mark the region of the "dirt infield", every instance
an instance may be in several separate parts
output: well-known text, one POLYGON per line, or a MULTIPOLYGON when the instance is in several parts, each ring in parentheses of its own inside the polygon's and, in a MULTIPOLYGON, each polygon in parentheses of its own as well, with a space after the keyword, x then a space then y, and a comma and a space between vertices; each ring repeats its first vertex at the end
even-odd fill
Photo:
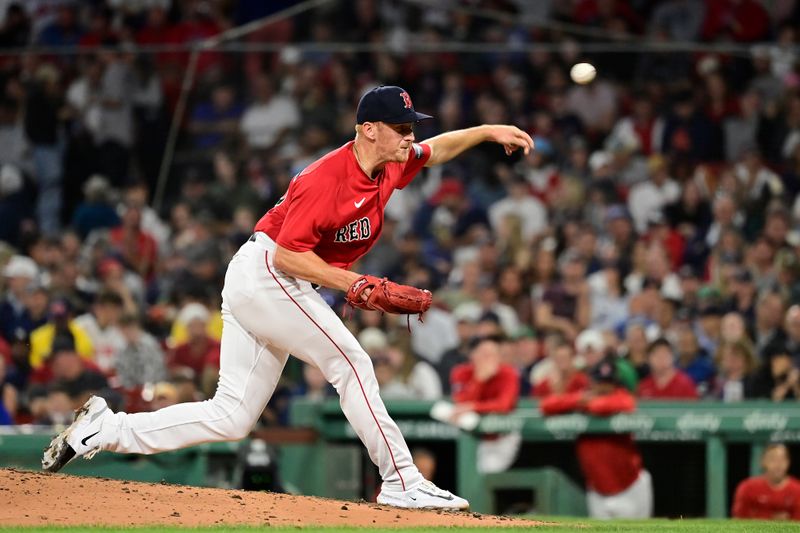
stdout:
POLYGON ((374 504, 346 502, 322 498, 255 492, 145 483, 44 473, 12 469, 0 469, 0 525, 98 525, 117 526, 140 525, 182 525, 189 526, 242 524, 280 526, 375 526, 379 527, 450 526, 494 527, 501 526, 532 526, 538 523, 473 513, 462 513, 404 510, 374 504))

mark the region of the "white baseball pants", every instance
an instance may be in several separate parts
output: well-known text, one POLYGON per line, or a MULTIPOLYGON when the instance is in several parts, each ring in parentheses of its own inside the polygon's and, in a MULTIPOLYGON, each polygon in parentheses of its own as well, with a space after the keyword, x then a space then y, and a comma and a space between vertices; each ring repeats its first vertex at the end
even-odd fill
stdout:
POLYGON ((625 490, 617 494, 606 496, 591 490, 587 490, 587 505, 590 517, 601 519, 625 518, 636 519, 651 518, 653 513, 653 498, 652 479, 650 473, 646 470, 642 469, 637 479, 625 490))
POLYGON ((219 383, 214 398, 201 402, 179 404, 149 413, 116 413, 104 424, 100 436, 103 449, 116 452, 149 454, 176 449, 204 442, 238 440, 247 436, 271 397, 290 353, 319 368, 338 392, 342 409, 380 471, 385 489, 395 491, 412 489, 424 479, 413 463, 405 440, 383 404, 370 358, 334 312, 308 282, 285 275, 275 268, 272 261, 276 244, 265 234, 257 233, 256 238, 245 243, 230 261, 225 279, 222 308, 223 326, 219 383))

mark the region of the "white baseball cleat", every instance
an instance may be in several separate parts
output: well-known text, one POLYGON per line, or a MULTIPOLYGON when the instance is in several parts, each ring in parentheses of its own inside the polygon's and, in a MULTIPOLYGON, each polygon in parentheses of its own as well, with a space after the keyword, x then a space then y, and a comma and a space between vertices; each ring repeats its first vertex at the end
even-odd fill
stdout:
POLYGON ((42 469, 51 472, 57 472, 74 459, 82 456, 89 460, 100 451, 99 445, 92 440, 100 431, 104 419, 112 414, 104 399, 93 395, 76 413, 75 419, 72 424, 53 439, 44 453, 42 460, 42 469))
POLYGON ((468 501, 438 487, 428 480, 424 480, 421 484, 409 490, 396 492, 392 491, 381 490, 376 503, 390 505, 395 507, 408 508, 437 509, 464 510, 469 510, 469 505, 468 501))

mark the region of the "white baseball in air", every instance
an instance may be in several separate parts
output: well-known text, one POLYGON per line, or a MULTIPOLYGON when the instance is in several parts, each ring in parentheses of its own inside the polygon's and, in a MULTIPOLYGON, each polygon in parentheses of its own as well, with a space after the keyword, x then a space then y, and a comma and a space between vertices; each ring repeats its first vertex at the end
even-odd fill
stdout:
POLYGON ((570 77, 575 83, 582 84, 586 84, 592 81, 596 76, 596 70, 594 66, 588 63, 577 63, 570 69, 570 77))

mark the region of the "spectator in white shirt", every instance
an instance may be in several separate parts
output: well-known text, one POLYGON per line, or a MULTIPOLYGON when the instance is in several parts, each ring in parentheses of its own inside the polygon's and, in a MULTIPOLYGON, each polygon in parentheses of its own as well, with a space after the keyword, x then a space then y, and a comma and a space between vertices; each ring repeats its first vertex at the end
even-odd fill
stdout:
POLYGON ((514 173, 506 188, 508 195, 490 206, 488 216, 494 232, 499 233, 501 228, 508 218, 513 217, 517 218, 520 222, 522 237, 526 242, 530 242, 548 227, 548 220, 546 208, 540 200, 530 194, 530 187, 524 176, 514 173))
POLYGON ((663 207, 675 201, 680 197, 681 189, 679 185, 669 177, 667 164, 662 156, 654 155, 648 161, 650 179, 633 187, 628 198, 628 206, 637 231, 642 235, 647 230, 649 215, 655 211, 661 211, 663 207))
POLYGON ((300 115, 297 104, 290 97, 275 94, 273 83, 267 75, 260 74, 252 81, 252 90, 255 101, 245 110, 240 123, 240 128, 247 141, 247 145, 253 149, 269 149, 279 144, 291 130, 299 126, 300 122, 300 115))
POLYGON ((125 347, 125 339, 118 326, 119 320, 123 310, 123 298, 118 294, 111 291, 104 291, 97 296, 90 312, 76 318, 75 323, 86 331, 90 338, 94 349, 94 361, 105 374, 113 374, 117 355, 125 347))

